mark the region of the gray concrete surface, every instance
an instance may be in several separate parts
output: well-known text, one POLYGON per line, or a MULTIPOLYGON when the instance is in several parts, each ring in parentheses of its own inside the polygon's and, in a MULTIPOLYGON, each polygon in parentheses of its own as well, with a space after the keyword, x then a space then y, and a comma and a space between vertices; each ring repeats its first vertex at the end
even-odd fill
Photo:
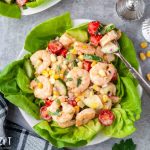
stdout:
MULTIPOLYGON (((0 69, 4 68, 7 64, 16 59, 17 56, 20 52, 24 44, 25 37, 32 27, 47 19, 60 14, 66 11, 70 12, 73 19, 80 18, 94 19, 99 20, 107 23, 112 22, 116 24, 118 28, 125 32, 130 36, 133 41, 137 51, 137 55, 141 50, 140 46, 139 48, 139 43, 144 40, 141 33, 141 24, 144 19, 150 17, 150 0, 145 0, 146 4, 146 9, 144 17, 140 21, 132 22, 126 22, 120 19, 117 15, 115 11, 115 0, 63 0, 59 4, 47 10, 37 14, 29 16, 25 16, 20 20, 11 19, 2 17, 0 17, 0 69)), ((141 118, 138 122, 136 122, 137 131, 133 135, 129 136, 132 137, 134 141, 137 145, 137 150, 150 150, 150 98, 144 91, 142 98, 142 110, 143 110, 141 118)), ((22 117, 20 113, 16 107, 9 105, 9 112, 8 119, 9 119, 19 124, 28 129, 31 129, 26 122, 22 117)), ((111 139, 103 143, 92 146, 80 148, 77 150, 111 150, 112 145, 116 142, 121 141, 117 139, 111 139)), ((150 72, 150 59, 144 62, 140 62, 144 77, 146 73, 150 72)), ((150 45, 149 48, 150 50, 150 45)))

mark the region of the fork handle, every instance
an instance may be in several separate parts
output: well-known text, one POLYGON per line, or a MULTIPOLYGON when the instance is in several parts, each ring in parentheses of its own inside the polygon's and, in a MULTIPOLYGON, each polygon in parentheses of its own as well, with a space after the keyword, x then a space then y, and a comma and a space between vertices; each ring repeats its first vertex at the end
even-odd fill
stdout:
POLYGON ((138 71, 133 67, 131 65, 122 55, 121 53, 115 53, 115 55, 119 57, 124 63, 129 70, 131 72, 135 79, 136 78, 139 82, 140 84, 147 93, 149 96, 150 94, 150 86, 138 71))

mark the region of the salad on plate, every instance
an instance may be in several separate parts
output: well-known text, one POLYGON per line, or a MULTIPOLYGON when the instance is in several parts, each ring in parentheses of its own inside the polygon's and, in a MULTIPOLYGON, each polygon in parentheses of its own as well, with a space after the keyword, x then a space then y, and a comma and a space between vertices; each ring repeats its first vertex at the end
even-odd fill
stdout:
POLYGON ((134 125, 135 121, 140 118, 141 108, 141 103, 137 87, 138 83, 132 76, 129 71, 121 61, 112 54, 104 54, 106 53, 116 51, 119 49, 126 59, 138 70, 139 65, 136 56, 135 50, 131 40, 113 24, 104 24, 98 21, 93 21, 82 24, 76 27, 73 27, 69 12, 62 15, 48 20, 34 28, 27 36, 24 47, 29 53, 23 57, 23 59, 15 61, 6 67, 0 74, 0 90, 4 95, 7 100, 19 107, 35 118, 37 119, 41 119, 41 121, 33 127, 36 133, 58 147, 77 147, 85 145, 91 141, 97 134, 102 133, 109 137, 122 138, 132 134, 136 129, 134 125))
POLYGON ((27 15, 39 12, 50 7, 55 4, 59 2, 61 0, 0 0, 0 15, 13 18, 21 18, 22 13, 23 15, 27 15))

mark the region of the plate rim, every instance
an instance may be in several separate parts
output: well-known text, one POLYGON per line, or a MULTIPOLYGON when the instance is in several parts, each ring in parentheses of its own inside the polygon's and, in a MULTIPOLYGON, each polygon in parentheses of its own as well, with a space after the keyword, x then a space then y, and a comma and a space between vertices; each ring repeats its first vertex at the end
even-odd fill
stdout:
POLYGON ((21 9, 22 16, 25 16, 34 14, 39 13, 55 5, 61 1, 62 0, 51 0, 51 1, 44 3, 34 8, 30 8, 29 6, 29 8, 24 10, 25 9, 21 9))
MULTIPOLYGON (((102 142, 106 141, 112 137, 109 137, 105 135, 101 132, 95 136, 95 138, 86 145, 84 146, 88 146, 102 143, 102 142), (104 137, 100 140, 99 140, 100 138, 98 137, 104 137)), ((31 127, 34 132, 36 131, 33 130, 33 126, 35 125, 31 125, 31 120, 35 123, 33 124, 38 124, 36 123, 40 122, 40 120, 38 121, 30 116, 20 108, 19 109, 22 115, 26 121, 29 126, 31 127), (28 121, 27 119, 28 117, 28 121)), ((73 19, 73 25, 76 26, 83 23, 92 21, 94 20, 88 19, 73 19)), ((141 86, 139 84, 138 87, 137 86, 139 93, 140 97, 142 97, 143 90, 141 86)), ((17 58, 17 59, 21 58, 26 51, 23 49, 25 48, 23 48, 17 58)), ((139 71, 142 75, 141 67, 139 64, 139 71)))

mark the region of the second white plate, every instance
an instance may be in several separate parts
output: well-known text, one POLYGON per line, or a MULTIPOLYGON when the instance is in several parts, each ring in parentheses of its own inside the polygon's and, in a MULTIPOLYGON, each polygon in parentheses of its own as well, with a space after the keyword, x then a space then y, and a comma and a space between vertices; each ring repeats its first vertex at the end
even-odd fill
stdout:
POLYGON ((22 9, 22 15, 29 15, 37 13, 45 10, 55 5, 62 0, 51 0, 48 2, 46 2, 37 7, 34 8, 22 9))

